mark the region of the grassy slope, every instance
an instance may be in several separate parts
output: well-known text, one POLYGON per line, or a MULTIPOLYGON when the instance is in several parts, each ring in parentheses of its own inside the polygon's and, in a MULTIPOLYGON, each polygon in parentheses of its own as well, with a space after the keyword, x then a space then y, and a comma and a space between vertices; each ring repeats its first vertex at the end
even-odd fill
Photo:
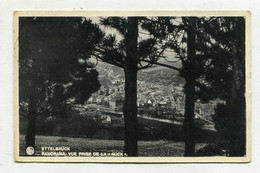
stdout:
MULTIPOLYGON (((88 152, 92 151, 122 152, 124 143, 122 140, 102 140, 82 138, 77 138, 65 137, 68 142, 57 142, 62 137, 52 136, 36 136, 36 155, 40 155, 41 147, 54 147, 63 146, 70 147, 71 151, 75 151, 88 152)), ((184 142, 175 142, 164 140, 160 140, 158 141, 138 141, 139 149, 139 156, 182 156, 184 152, 184 142)), ((24 135, 20 135, 20 155, 25 155, 25 146, 24 135)), ((196 145, 196 149, 198 149, 205 145, 200 143, 196 145)))
MULTIPOLYGON (((139 156, 182 156, 184 152, 184 144, 182 138, 183 138, 182 127, 181 125, 172 124, 150 120, 138 117, 139 124, 153 129, 151 136, 146 136, 146 138, 151 139, 151 137, 156 137, 155 141, 139 141, 139 156)), ((97 139, 79 138, 65 137, 68 142, 57 142, 62 137, 54 136, 41 136, 37 135, 36 138, 36 154, 40 155, 41 151, 41 147, 46 147, 50 146, 53 147, 64 146, 71 147, 71 151, 80 152, 78 151, 87 152, 93 151, 108 152, 123 152, 124 140, 109 140, 97 139)), ((197 139, 196 150, 200 148, 206 144, 204 143, 210 143, 217 139, 218 134, 214 131, 204 130, 200 130, 196 133, 198 134, 197 139)), ((20 155, 25 155, 25 146, 24 135, 20 135, 20 155)))

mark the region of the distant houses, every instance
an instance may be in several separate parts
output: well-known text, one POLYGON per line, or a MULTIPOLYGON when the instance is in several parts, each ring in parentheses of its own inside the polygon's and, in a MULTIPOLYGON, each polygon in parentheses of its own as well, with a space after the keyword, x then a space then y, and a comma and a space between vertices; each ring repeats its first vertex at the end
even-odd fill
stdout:
MULTIPOLYGON (((185 107, 185 96, 183 92, 183 86, 181 83, 177 85, 177 83, 171 84, 169 86, 165 86, 159 83, 154 83, 143 80, 138 80, 137 83, 138 84, 137 101, 138 112, 142 114, 147 110, 147 107, 150 107, 148 111, 150 115, 156 111, 149 111, 156 108, 157 114, 168 112, 162 109, 167 109, 173 112, 170 114, 175 114, 180 117, 184 117, 185 107)), ((110 85, 102 86, 98 92, 93 94, 89 99, 86 104, 95 104, 99 105, 116 112, 123 112, 124 96, 125 98, 124 91, 124 80, 119 78, 119 74, 113 75, 113 70, 110 70, 109 73, 108 78, 112 78, 110 85)), ((212 103, 203 104, 198 101, 195 104, 195 114, 208 119, 211 119, 211 114, 214 114, 214 109, 216 104, 212 103)), ((110 117, 112 123, 114 119, 110 117)))
POLYGON ((116 109, 116 100, 113 100, 109 101, 109 107, 114 110, 116 109))

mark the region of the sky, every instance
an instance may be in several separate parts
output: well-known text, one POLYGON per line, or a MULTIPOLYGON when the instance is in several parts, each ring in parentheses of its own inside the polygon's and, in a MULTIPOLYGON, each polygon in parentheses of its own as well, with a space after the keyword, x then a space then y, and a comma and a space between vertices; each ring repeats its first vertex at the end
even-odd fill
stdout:
MULTIPOLYGON (((178 68, 180 68, 182 66, 180 61, 178 61, 179 59, 175 57, 175 53, 174 52, 170 50, 166 50, 164 53, 167 60, 161 58, 158 62, 174 66, 178 68)), ((100 18, 98 17, 92 17, 90 18, 85 18, 92 20, 93 23, 98 24, 99 24, 101 30, 107 35, 115 35, 118 42, 119 41, 122 39, 122 35, 117 31, 114 29, 100 25, 100 18)), ((148 32, 141 30, 140 29, 139 36, 139 41, 143 39, 147 39, 149 34, 148 32)), ((177 19, 175 22, 181 22, 181 21, 177 19)))

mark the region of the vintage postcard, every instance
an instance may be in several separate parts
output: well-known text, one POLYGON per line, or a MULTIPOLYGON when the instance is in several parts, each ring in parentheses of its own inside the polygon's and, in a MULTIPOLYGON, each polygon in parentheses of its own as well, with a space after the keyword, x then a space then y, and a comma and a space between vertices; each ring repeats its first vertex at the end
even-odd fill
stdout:
POLYGON ((16 11, 14 15, 14 131, 14 153, 16 162, 78 162, 143 163, 209 162, 251 162, 251 136, 250 45, 250 12, 244 11, 16 11))

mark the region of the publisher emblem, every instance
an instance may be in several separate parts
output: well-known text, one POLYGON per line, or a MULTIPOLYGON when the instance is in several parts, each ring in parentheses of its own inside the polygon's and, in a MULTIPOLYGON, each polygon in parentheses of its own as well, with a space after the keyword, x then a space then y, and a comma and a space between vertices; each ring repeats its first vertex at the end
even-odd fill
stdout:
POLYGON ((26 154, 29 155, 33 155, 34 153, 34 148, 30 146, 26 148, 26 154))

